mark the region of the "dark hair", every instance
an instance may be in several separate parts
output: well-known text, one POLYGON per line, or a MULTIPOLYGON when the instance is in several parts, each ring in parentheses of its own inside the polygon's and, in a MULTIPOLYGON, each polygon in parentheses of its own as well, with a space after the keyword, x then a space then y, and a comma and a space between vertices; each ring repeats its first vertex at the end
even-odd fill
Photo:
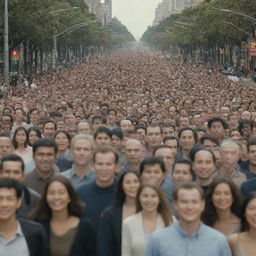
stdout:
POLYGON ((161 168, 164 174, 166 172, 164 164, 164 161, 160 158, 155 156, 152 156, 144 158, 140 164, 140 169, 139 167, 140 173, 141 176, 144 170, 145 166, 146 165, 156 165, 156 164, 160 165, 161 168))
POLYGON ((176 188, 173 193, 173 197, 174 201, 177 201, 178 199, 178 193, 181 189, 190 190, 196 189, 199 192, 201 200, 204 200, 204 192, 200 186, 194 182, 185 182, 183 183, 176 188))
POLYGON ((172 173, 174 169, 177 164, 185 164, 190 166, 190 169, 189 170, 192 177, 193 175, 192 164, 190 160, 188 159, 183 158, 176 160, 173 164, 172 169, 172 173))
POLYGON ((248 205, 252 200, 256 199, 256 193, 255 191, 250 193, 244 198, 241 208, 241 232, 247 231, 251 228, 250 227, 245 215, 246 214, 246 210, 248 206, 248 205))
POLYGON ((249 124, 252 131, 253 127, 253 121, 252 120, 242 119, 240 121, 239 119, 238 128, 238 129, 241 135, 242 135, 242 129, 245 124, 249 124))
POLYGON ((26 135, 26 139, 24 143, 24 147, 28 147, 27 146, 29 143, 28 137, 28 133, 26 129, 23 127, 21 126, 17 128, 16 129, 13 136, 13 140, 12 140, 14 148, 16 149, 18 148, 18 144, 16 140, 16 136, 19 131, 24 131, 25 135, 26 135))
POLYGON ((120 139, 121 140, 123 140, 124 136, 124 135, 121 129, 119 128, 115 128, 111 130, 111 134, 112 132, 111 137, 114 135, 120 139))
POLYGON ((61 113, 59 112, 51 112, 50 114, 50 118, 55 118, 53 117, 62 118, 63 117, 61 113))
POLYGON ((102 146, 97 148, 96 148, 93 155, 93 163, 95 163, 96 157, 97 154, 100 153, 102 154, 113 153, 113 154, 115 157, 115 163, 117 164, 119 161, 119 156, 116 150, 113 148, 109 146, 102 146))
POLYGON ((163 145, 158 145, 153 151, 153 156, 154 156, 157 150, 166 148, 171 150, 172 151, 171 147, 170 147, 166 145, 161 144, 163 145))
POLYGON ((56 121, 50 120, 52 119, 47 119, 43 124, 43 131, 44 129, 46 124, 49 123, 53 123, 54 125, 55 130, 57 130, 57 126, 55 122, 56 121))
POLYGON ((100 127, 95 131, 94 136, 94 140, 95 140, 97 136, 101 133, 103 133, 107 134, 107 135, 111 140, 112 134, 112 133, 110 129, 106 127, 100 127))
POLYGON ((199 144, 195 144, 197 145, 194 145, 191 149, 189 153, 190 160, 193 162, 195 161, 196 154, 201 151, 204 151, 208 152, 212 155, 213 161, 215 164, 216 162, 216 158, 214 154, 211 150, 206 148, 203 146, 199 144))
POLYGON ((233 201, 231 207, 231 212, 236 216, 240 218, 241 197, 240 191, 239 190, 236 185, 231 179, 223 177, 219 177, 215 179, 214 179, 210 185, 208 190, 206 194, 205 200, 206 202, 205 209, 202 215, 202 219, 204 223, 212 227, 216 222, 219 218, 215 206, 213 205, 212 198, 216 188, 218 185, 223 183, 228 185, 230 189, 233 199, 233 201))
POLYGON ((116 185, 115 198, 115 206, 118 207, 122 207, 125 201, 126 197, 125 193, 123 189, 123 183, 124 179, 127 174, 133 174, 137 176, 139 182, 140 184, 140 177, 138 171, 131 169, 127 169, 129 170, 125 170, 120 176, 118 180, 116 185))
POLYGON ((55 154, 57 154, 58 148, 58 147, 55 141, 51 139, 46 138, 42 138, 38 140, 33 144, 33 154, 35 154, 36 150, 38 149, 36 148, 43 147, 52 147, 54 148, 55 154))
POLYGON ((94 117, 93 115, 92 121, 92 125, 95 121, 96 120, 100 120, 102 124, 106 124, 106 118, 104 116, 100 115, 95 115, 94 117))
POLYGON ((1 118, 2 121, 2 118, 6 116, 10 118, 11 124, 13 123, 13 117, 9 114, 3 114, 1 118))
POLYGON ((67 131, 63 130, 59 130, 55 133, 54 138, 55 141, 56 136, 61 133, 65 134, 69 142, 69 145, 71 143, 71 139, 72 139, 70 135, 67 131))
POLYGON ((1 159, 0 165, 0 169, 2 173, 3 167, 3 163, 9 161, 17 162, 21 162, 21 165, 22 171, 24 174, 25 166, 23 159, 18 155, 14 154, 9 154, 5 156, 1 159))
POLYGON ((46 184, 43 192, 41 197, 31 215, 32 218, 37 220, 40 221, 50 221, 51 217, 52 217, 51 210, 48 204, 47 199, 47 195, 49 186, 54 182, 59 182, 64 185, 67 190, 68 193, 70 198, 70 202, 68 205, 68 212, 69 216, 73 216, 80 217, 83 215, 83 203, 79 201, 77 193, 68 178, 67 179, 64 175, 58 174, 59 175, 54 175, 46 184))
POLYGON ((162 129, 160 125, 156 125, 150 124, 146 127, 146 135, 148 133, 148 129, 151 128, 159 128, 161 135, 162 133, 162 129))
POLYGON ((18 199, 22 197, 23 186, 18 180, 11 178, 0 178, 0 188, 14 189, 16 193, 16 195, 18 199))
POLYGON ((203 135, 199 140, 199 143, 203 145, 205 141, 205 140, 209 140, 219 146, 220 144, 218 139, 214 136, 207 134, 203 135))
POLYGON ((29 110, 29 115, 36 111, 40 112, 39 111, 39 109, 37 108, 33 108, 29 110))
POLYGON ((165 227, 169 226, 172 222, 171 215, 170 207, 169 209, 167 202, 166 197, 162 189, 159 184, 155 181, 153 180, 152 180, 145 182, 141 183, 140 187, 139 187, 135 201, 136 203, 136 212, 138 212, 142 211, 142 207, 139 199, 140 197, 140 195, 145 188, 150 188, 154 190, 157 194, 159 199, 159 204, 157 210, 157 211, 161 216, 165 225, 165 227))
POLYGON ((196 130, 191 127, 187 126, 189 127, 184 127, 179 130, 178 135, 179 140, 181 136, 181 135, 184 131, 188 131, 186 130, 192 131, 195 142, 196 144, 198 141, 198 136, 196 130))
POLYGON ((41 137, 42 139, 41 131, 36 127, 33 126, 29 128, 27 132, 28 134, 28 141, 30 146, 32 146, 30 141, 29 140, 29 136, 30 132, 34 131, 40 140, 41 137))
POLYGON ((249 140, 249 142, 247 144, 247 149, 249 153, 249 149, 251 145, 252 146, 255 145, 256 147, 256 139, 251 139, 253 140, 249 140))
POLYGON ((0 132, 0 138, 3 137, 9 138, 10 140, 10 134, 7 132, 0 132))
POLYGON ((175 136, 165 136, 163 139, 163 143, 164 145, 166 141, 171 140, 176 140, 177 144, 177 148, 179 148, 179 139, 175 136))
POLYGON ((224 129, 228 129, 229 127, 227 123, 223 118, 219 117, 214 117, 210 119, 207 124, 208 128, 212 128, 211 127, 214 122, 220 122, 222 125, 224 129))

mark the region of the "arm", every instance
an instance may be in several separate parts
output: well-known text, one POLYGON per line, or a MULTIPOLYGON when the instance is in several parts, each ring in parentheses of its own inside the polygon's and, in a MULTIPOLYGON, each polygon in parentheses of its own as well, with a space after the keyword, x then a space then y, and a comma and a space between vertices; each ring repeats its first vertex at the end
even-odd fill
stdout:
POLYGON ((231 249, 232 255, 235 255, 236 249, 238 245, 237 246, 238 240, 238 234, 234 234, 230 236, 229 235, 228 242, 231 249))

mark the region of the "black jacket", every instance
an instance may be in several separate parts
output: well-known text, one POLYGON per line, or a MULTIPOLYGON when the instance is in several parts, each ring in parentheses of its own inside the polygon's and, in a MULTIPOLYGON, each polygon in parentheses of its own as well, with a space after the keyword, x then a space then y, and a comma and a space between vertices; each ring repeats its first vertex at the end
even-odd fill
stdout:
MULTIPOLYGON (((83 217, 82 217, 78 226, 77 232, 74 239, 71 249, 69 253, 70 256, 95 256, 96 246, 96 236, 95 231, 91 223, 87 218, 83 217)), ((41 223, 45 229, 48 240, 49 242, 50 236, 50 223, 48 222, 41 222, 41 223)))
POLYGON ((98 228, 97 241, 97 256, 121 256, 121 247, 122 213, 122 207, 110 207, 105 210, 103 215, 101 218, 100 223, 98 228))
POLYGON ((19 219, 19 222, 21 226, 22 231, 26 240, 30 255, 31 256, 49 256, 49 248, 47 239, 46 234, 42 226, 38 223, 29 220, 23 219, 19 219))

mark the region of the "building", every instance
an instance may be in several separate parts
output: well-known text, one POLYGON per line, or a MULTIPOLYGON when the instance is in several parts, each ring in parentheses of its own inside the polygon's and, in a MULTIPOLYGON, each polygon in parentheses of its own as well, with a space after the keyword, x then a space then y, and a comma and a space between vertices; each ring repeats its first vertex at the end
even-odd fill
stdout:
POLYGON ((103 25, 105 25, 111 22, 112 16, 112 0, 106 0, 103 2, 100 0, 84 0, 85 3, 88 7, 89 13, 91 13, 95 14, 98 19, 100 20, 103 25))
POLYGON ((159 24, 162 21, 172 14, 174 14, 181 13, 184 8, 190 8, 194 7, 203 2, 205 1, 203 0, 162 0, 162 2, 158 4, 158 5, 155 11, 155 18, 153 22, 153 24, 154 26, 159 24))

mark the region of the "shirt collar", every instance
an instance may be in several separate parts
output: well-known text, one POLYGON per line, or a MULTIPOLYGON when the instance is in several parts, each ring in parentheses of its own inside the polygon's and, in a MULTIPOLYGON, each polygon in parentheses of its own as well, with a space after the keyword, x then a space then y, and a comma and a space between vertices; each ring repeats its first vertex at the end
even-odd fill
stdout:
POLYGON ((191 235, 193 236, 189 236, 187 232, 181 227, 179 221, 178 222, 174 224, 180 235, 185 238, 191 238, 189 239, 198 238, 200 236, 202 228, 202 223, 200 223, 200 225, 197 231, 196 231, 191 235))

